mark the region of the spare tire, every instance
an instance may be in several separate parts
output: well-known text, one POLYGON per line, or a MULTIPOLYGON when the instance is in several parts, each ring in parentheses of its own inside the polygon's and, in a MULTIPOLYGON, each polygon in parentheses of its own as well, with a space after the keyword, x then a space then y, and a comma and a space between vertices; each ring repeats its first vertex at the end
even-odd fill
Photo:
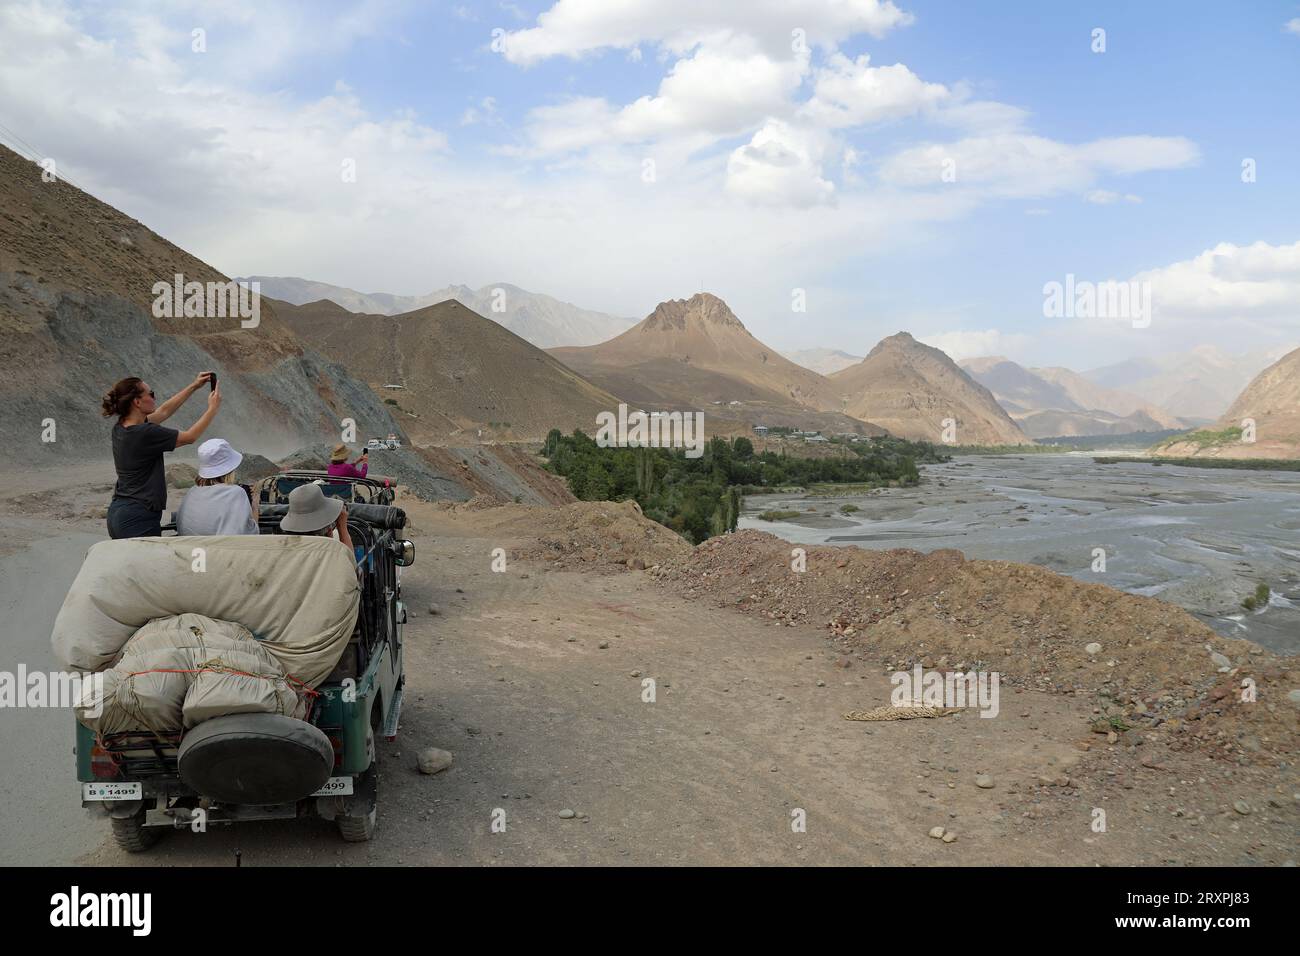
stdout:
POLYGON ((240 714, 208 719, 184 735, 178 754, 178 770, 181 780, 199 794, 227 804, 274 804, 294 802, 314 794, 329 778, 334 765, 334 752, 328 737, 317 727, 304 721, 277 714, 240 714))

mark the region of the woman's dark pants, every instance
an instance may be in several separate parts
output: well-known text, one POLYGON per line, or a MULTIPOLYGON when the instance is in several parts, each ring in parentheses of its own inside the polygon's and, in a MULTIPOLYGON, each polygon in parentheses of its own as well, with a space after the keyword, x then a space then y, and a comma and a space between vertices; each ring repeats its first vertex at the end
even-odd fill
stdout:
POLYGON ((111 539, 160 536, 162 512, 152 510, 140 502, 129 499, 114 499, 110 504, 107 516, 107 526, 111 539))

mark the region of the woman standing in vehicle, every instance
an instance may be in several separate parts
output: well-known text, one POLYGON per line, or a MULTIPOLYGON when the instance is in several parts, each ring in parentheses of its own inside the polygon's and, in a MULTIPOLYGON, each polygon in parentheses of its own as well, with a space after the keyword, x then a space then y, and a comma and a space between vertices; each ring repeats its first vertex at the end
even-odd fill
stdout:
POLYGON ((211 422, 221 404, 220 385, 215 385, 209 396, 207 408, 191 428, 180 431, 160 426, 190 397, 213 377, 213 373, 203 372, 183 390, 160 404, 149 385, 137 377, 124 378, 102 397, 102 413, 105 417, 118 416, 112 430, 112 447, 117 480, 106 520, 111 539, 160 536, 161 516, 167 501, 163 454, 196 441, 211 422))

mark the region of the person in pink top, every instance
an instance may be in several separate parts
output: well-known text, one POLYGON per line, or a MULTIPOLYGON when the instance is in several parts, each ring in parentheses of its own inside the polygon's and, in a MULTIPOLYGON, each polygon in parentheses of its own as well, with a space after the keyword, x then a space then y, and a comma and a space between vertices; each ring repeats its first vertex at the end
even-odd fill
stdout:
POLYGON ((368 452, 364 450, 352 463, 347 462, 349 451, 346 445, 341 443, 334 446, 327 471, 329 476, 345 478, 365 478, 368 470, 368 452))

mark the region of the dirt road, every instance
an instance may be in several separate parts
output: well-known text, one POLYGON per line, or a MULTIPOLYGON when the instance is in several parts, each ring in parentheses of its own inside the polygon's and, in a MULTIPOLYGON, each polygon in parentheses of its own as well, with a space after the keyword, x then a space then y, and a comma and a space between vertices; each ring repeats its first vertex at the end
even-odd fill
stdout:
MULTIPOLYGON (((380 829, 372 844, 343 845, 329 824, 310 820, 168 835, 148 856, 127 856, 106 840, 61 861, 97 865, 232 865, 239 850, 243 865, 642 864, 1277 864, 1294 859, 1296 807, 1289 780, 1208 763, 1194 774, 1141 767, 1139 749, 1107 745, 1096 735, 1087 753, 1077 746, 1093 713, 1083 700, 1004 689, 1000 716, 984 720, 973 710, 949 717, 875 723, 845 721, 842 713, 889 703, 888 677, 861 658, 845 658, 819 628, 767 625, 732 611, 678 599, 640 570, 609 573, 550 570, 540 562, 511 561, 504 572, 491 571, 492 550, 512 542, 477 532, 475 515, 413 506, 417 562, 402 579, 411 614, 407 633, 408 692, 399 739, 382 745, 380 829), (454 752, 453 768, 432 777, 415 771, 415 752, 428 745, 454 752), (957 834, 950 844, 927 835, 936 826, 957 834), (1097 809, 1105 811, 1106 832, 1093 831, 1097 809), (991 789, 975 785, 977 773, 991 777, 991 789), (653 678, 654 702, 642 700, 653 678)), ((44 802, 76 809, 78 790, 69 753, 32 755, 56 765, 44 802)), ((40 829, 44 817, 34 809, 14 814, 23 826, 40 829)))

